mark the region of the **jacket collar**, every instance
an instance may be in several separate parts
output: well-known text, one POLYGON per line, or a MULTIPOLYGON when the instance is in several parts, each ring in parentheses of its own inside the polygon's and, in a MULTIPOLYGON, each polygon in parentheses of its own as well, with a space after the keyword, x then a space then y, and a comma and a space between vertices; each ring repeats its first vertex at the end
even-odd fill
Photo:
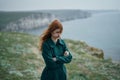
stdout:
POLYGON ((50 46, 50 47, 54 48, 56 45, 57 44, 64 45, 63 41, 61 40, 63 39, 58 39, 57 43, 55 44, 51 38, 50 39, 49 37, 48 42, 50 46))

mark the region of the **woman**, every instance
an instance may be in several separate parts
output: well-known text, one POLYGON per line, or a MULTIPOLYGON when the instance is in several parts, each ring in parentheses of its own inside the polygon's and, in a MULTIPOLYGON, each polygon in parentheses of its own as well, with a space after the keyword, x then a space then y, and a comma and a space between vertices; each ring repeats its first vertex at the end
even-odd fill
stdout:
POLYGON ((60 36, 63 30, 63 26, 62 25, 58 20, 54 20, 49 26, 47 30, 42 34, 40 38, 41 38, 40 41, 40 50, 42 51, 42 55, 46 65, 43 71, 41 76, 41 80, 67 80, 67 76, 66 69, 64 65, 64 63, 68 63, 71 62, 72 56, 70 52, 69 52, 67 47, 66 46, 65 42, 60 38, 60 36))

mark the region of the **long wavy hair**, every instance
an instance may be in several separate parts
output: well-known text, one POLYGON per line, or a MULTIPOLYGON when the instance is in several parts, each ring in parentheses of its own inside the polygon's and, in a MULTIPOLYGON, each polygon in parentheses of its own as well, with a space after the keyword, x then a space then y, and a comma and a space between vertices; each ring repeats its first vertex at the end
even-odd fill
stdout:
POLYGON ((46 39, 47 40, 49 38, 51 38, 51 34, 54 30, 59 29, 60 29, 60 33, 62 33, 63 29, 63 27, 60 21, 56 19, 52 21, 49 25, 47 29, 40 35, 39 48, 40 52, 42 49, 42 45, 46 39))

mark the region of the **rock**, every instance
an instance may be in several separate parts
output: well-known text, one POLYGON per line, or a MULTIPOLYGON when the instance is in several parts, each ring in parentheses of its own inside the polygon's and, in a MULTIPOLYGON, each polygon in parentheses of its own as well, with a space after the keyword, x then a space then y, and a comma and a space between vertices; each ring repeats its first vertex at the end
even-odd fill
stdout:
POLYGON ((102 49, 100 49, 92 47, 89 47, 87 48, 90 54, 99 58, 105 59, 104 58, 104 53, 102 49))

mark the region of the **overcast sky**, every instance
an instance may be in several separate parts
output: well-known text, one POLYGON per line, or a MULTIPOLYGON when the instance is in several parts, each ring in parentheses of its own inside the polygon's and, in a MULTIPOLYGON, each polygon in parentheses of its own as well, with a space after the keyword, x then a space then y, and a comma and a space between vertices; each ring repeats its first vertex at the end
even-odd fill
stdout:
POLYGON ((21 10, 19 11, 24 10, 34 10, 49 9, 93 9, 91 10, 96 9, 111 9, 120 10, 120 0, 0 0, 0 10, 14 11, 18 10, 17 11, 21 10))

